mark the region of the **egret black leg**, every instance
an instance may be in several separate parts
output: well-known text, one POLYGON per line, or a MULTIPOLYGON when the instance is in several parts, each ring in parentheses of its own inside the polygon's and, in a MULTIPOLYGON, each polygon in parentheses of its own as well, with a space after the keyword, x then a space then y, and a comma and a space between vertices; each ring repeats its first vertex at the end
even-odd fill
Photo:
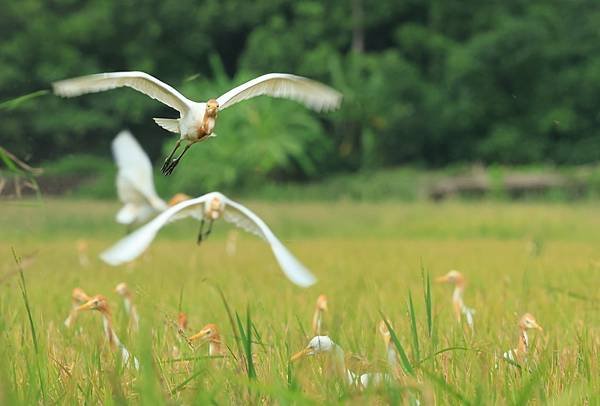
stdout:
POLYGON ((209 226, 207 232, 205 233, 203 238, 206 239, 210 234, 211 233, 214 220, 209 220, 209 226))
POLYGON ((181 140, 177 140, 177 141, 174 148, 164 162, 164 163, 161 169, 161 170, 164 174, 170 163, 172 158, 179 147, 181 143, 181 140))
POLYGON ((203 239, 204 235, 203 236, 203 231, 205 223, 204 217, 201 221, 199 233, 197 239, 197 244, 200 245, 203 239))
POLYGON ((186 152, 190 148, 191 144, 187 144, 181 154, 175 159, 171 161, 165 171, 163 171, 163 174, 168 175, 170 175, 178 164, 181 159, 186 152))

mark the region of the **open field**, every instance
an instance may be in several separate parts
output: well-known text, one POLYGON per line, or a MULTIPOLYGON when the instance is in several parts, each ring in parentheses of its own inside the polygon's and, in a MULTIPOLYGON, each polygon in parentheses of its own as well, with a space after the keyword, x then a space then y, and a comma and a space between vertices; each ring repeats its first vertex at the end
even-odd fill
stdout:
POLYGON ((600 394, 600 214, 593 204, 421 203, 417 204, 317 203, 277 203, 243 202, 262 216, 287 245, 319 278, 318 284, 306 290, 294 286, 282 275, 268 248, 261 241, 240 232, 236 254, 228 257, 224 246, 231 225, 216 223, 214 234, 199 248, 194 243, 198 225, 182 222, 166 228, 143 257, 129 266, 112 268, 100 262, 96 255, 125 234, 113 220, 117 203, 83 201, 0 202, 0 404, 71 403, 120 404, 126 401, 143 404, 244 403, 403 403, 413 396, 425 403, 505 404, 541 403, 560 404, 599 404, 600 394), (324 328, 349 356, 348 366, 358 371, 384 370, 385 351, 375 328, 383 313, 390 319, 415 375, 405 372, 399 382, 363 391, 346 386, 342 380, 329 373, 327 356, 311 357, 290 365, 289 357, 308 343, 315 298, 324 292, 330 300, 324 328), (257 377, 249 379, 246 367, 230 356, 227 360, 206 358, 206 347, 189 348, 179 342, 172 323, 180 308, 189 315, 190 335, 210 321, 220 326, 224 341, 236 356, 240 357, 229 316, 216 287, 220 287, 234 317, 237 312, 244 327, 249 310, 253 327, 252 348, 257 377), (78 286, 90 294, 103 293, 111 302, 117 332, 142 364, 139 372, 119 364, 105 341, 98 312, 81 314, 71 331, 62 326, 71 306, 71 289, 78 286), (453 319, 450 286, 432 284, 432 315, 430 331, 423 291, 427 273, 432 279, 452 269, 461 270, 469 280, 464 302, 476 310, 473 336, 453 319), (519 368, 501 360, 495 368, 495 355, 516 346, 518 317, 530 311, 545 330, 530 332, 531 350, 528 363, 519 368), (129 283, 141 315, 141 332, 128 334, 126 316, 113 286, 122 281, 129 283), (24 260, 26 288, 32 319, 30 324, 11 250, 25 258, 32 253, 33 261, 24 260), (86 267, 80 266, 75 241, 86 239, 91 263, 86 267), (414 306, 416 332, 413 328, 407 301, 410 290, 414 306), (172 346, 180 346, 185 361, 173 360, 172 346))

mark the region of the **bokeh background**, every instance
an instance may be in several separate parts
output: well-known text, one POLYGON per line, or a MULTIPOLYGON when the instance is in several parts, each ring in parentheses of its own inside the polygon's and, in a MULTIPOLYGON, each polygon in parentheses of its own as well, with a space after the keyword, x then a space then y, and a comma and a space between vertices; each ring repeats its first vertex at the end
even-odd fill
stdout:
MULTIPOLYGON (((343 108, 334 114, 316 115, 294 102, 264 99, 244 103, 222 113, 216 131, 219 137, 192 150, 169 183, 159 180, 159 190, 175 189, 194 194, 216 188, 232 193, 268 192, 270 186, 339 179, 314 194, 325 197, 342 188, 356 198, 366 197, 359 191, 381 183, 380 192, 411 199, 420 192, 410 183, 419 176, 406 168, 435 171, 444 168, 482 168, 515 167, 556 171, 585 167, 576 177, 583 185, 568 188, 570 195, 599 189, 594 165, 600 153, 600 3, 587 0, 571 0, 482 2, 469 0, 338 1, 242 0, 173 1, 59 0, 4 0, 0 16, 0 101, 49 88, 52 81, 79 75, 118 70, 142 70, 160 78, 196 100, 211 98, 257 75, 272 72, 291 72, 320 80, 340 90, 345 96, 343 108), (401 166, 405 171, 385 172, 401 166)), ((0 125, 1 145, 27 162, 47 169, 40 182, 49 194, 78 190, 96 197, 114 196, 110 141, 123 127, 131 130, 157 164, 176 138, 154 124, 151 117, 176 117, 178 113, 130 89, 121 89, 67 100, 47 95, 13 106, 2 105, 0 125)))

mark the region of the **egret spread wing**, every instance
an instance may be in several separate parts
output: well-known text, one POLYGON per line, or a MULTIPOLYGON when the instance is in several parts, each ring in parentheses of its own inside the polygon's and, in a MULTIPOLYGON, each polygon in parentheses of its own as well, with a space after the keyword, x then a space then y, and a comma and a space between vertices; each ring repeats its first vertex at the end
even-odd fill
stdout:
POLYGON ((120 200, 125 204, 132 203, 136 204, 143 203, 144 198, 155 210, 163 211, 167 208, 166 203, 160 198, 156 192, 153 179, 152 166, 150 160, 139 144, 129 131, 121 131, 112 142, 112 150, 114 158, 118 168, 117 181, 117 187, 120 200))
POLYGON ((55 94, 66 97, 72 97, 84 94, 104 91, 120 87, 130 87, 177 110, 182 114, 188 110, 192 102, 186 98, 175 89, 152 76, 143 72, 131 71, 133 72, 121 72, 103 73, 85 76, 59 81, 53 83, 53 89, 55 94))
POLYGON ((268 95, 274 97, 285 98, 297 101, 316 111, 329 111, 338 108, 341 103, 342 97, 341 93, 321 83, 299 76, 289 74, 277 73, 270 73, 251 80, 229 91, 218 98, 219 109, 222 110, 238 102, 262 95, 268 95))
POLYGON ((212 195, 206 194, 197 198, 186 200, 166 210, 160 214, 154 219, 118 242, 107 250, 100 254, 100 258, 107 263, 114 266, 133 260, 146 250, 155 237, 159 230, 165 225, 175 220, 181 219, 185 217, 193 215, 193 211, 187 209, 193 206, 203 205, 212 195))
POLYGON ((269 243, 274 254, 284 274, 294 283, 303 287, 307 287, 315 283, 316 279, 304 265, 303 265, 294 257, 276 237, 265 223, 253 212, 244 206, 223 196, 222 197, 226 205, 224 219, 231 222, 252 233, 261 237, 269 243))

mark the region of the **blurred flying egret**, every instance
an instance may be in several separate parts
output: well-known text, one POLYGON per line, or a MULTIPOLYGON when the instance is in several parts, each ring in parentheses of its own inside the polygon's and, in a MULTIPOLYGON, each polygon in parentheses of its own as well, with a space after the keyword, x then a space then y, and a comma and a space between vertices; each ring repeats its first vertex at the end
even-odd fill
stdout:
POLYGON ((131 292, 127 286, 123 281, 116 286, 115 291, 118 294, 123 298, 124 304, 125 309, 127 314, 130 318, 133 328, 136 332, 139 328, 139 315, 135 306, 133 303, 132 296, 131 292))
POLYGON ((461 314, 464 314, 468 325, 473 332, 474 328, 473 315, 475 311, 464 304, 463 299, 463 295, 466 285, 466 281, 464 277, 459 271, 451 270, 445 275, 437 278, 436 281, 440 283, 450 283, 455 285, 452 297, 452 300, 455 316, 459 323, 461 320, 461 314))
POLYGON ((209 356, 222 356, 227 355, 223 348, 221 339, 220 334, 218 328, 215 324, 211 323, 206 325, 196 334, 189 337, 189 341, 201 340, 202 343, 209 342, 209 356))
POLYGON ((213 192, 181 202, 163 212, 150 222, 124 238, 100 255, 101 259, 111 265, 115 266, 134 259, 140 255, 151 243, 160 229, 168 223, 182 218, 191 217, 198 219, 201 223, 200 231, 198 237, 199 242, 210 234, 213 222, 222 217, 227 221, 265 240, 270 246, 284 274, 294 283, 305 288, 317 282, 315 278, 283 245, 263 221, 249 209, 218 192, 213 192), (204 232, 205 221, 209 222, 208 230, 204 232))
POLYGON ((77 287, 73 289, 71 297, 72 297, 72 309, 69 314, 67 318, 65 319, 64 324, 69 329, 74 322, 76 318, 77 312, 77 308, 91 299, 91 297, 86 294, 81 288, 77 287))
POLYGON ((525 360, 529 346, 529 340, 527 330, 532 329, 536 329, 543 331, 542 327, 537 322, 534 317, 529 313, 525 313, 520 319, 518 324, 519 330, 519 338, 517 348, 504 352, 503 357, 508 360, 519 363, 525 360))
POLYGON ((313 317, 312 324, 313 334, 316 336, 322 336, 323 313, 327 311, 327 297, 322 293, 317 299, 315 310, 313 317))
MULTIPOLYGON (((103 318, 104 331, 111 348, 117 348, 120 350, 123 363, 127 365, 132 357, 127 349, 118 337, 112 326, 112 318, 110 309, 106 298, 101 295, 96 295, 88 301, 77 308, 77 312, 89 310, 96 310, 100 312, 103 318)), ((139 361, 134 356, 133 358, 134 365, 136 369, 139 369, 139 361)))
POLYGON ((151 161, 134 137, 129 131, 121 131, 112 142, 112 151, 118 170, 116 181, 118 196, 124 205, 117 214, 116 219, 118 223, 130 226, 143 223, 159 212, 164 211, 168 206, 158 195, 155 189, 151 161))
POLYGON ((349 385, 356 385, 357 381, 357 375, 346 367, 345 356, 343 349, 338 345, 328 336, 316 336, 311 339, 306 347, 292 356, 290 361, 294 362, 308 356, 312 356, 323 353, 331 353, 333 357, 335 369, 338 374, 344 378, 349 385))
POLYGON ((241 101, 262 95, 291 99, 302 103, 308 107, 317 111, 328 111, 338 108, 341 103, 342 95, 334 89, 315 81, 295 75, 279 73, 270 73, 251 80, 229 91, 215 99, 210 99, 205 103, 192 102, 175 89, 146 73, 133 71, 131 72, 121 72, 103 73, 64 80, 53 83, 54 94, 66 97, 78 96, 83 94, 104 91, 124 86, 132 88, 149 96, 178 111, 180 115, 179 119, 153 118, 157 124, 168 131, 180 134, 180 138, 162 167, 163 174, 169 175, 192 144, 205 140, 213 135, 218 112, 241 101), (182 141, 188 142, 179 156, 172 160, 182 141))

